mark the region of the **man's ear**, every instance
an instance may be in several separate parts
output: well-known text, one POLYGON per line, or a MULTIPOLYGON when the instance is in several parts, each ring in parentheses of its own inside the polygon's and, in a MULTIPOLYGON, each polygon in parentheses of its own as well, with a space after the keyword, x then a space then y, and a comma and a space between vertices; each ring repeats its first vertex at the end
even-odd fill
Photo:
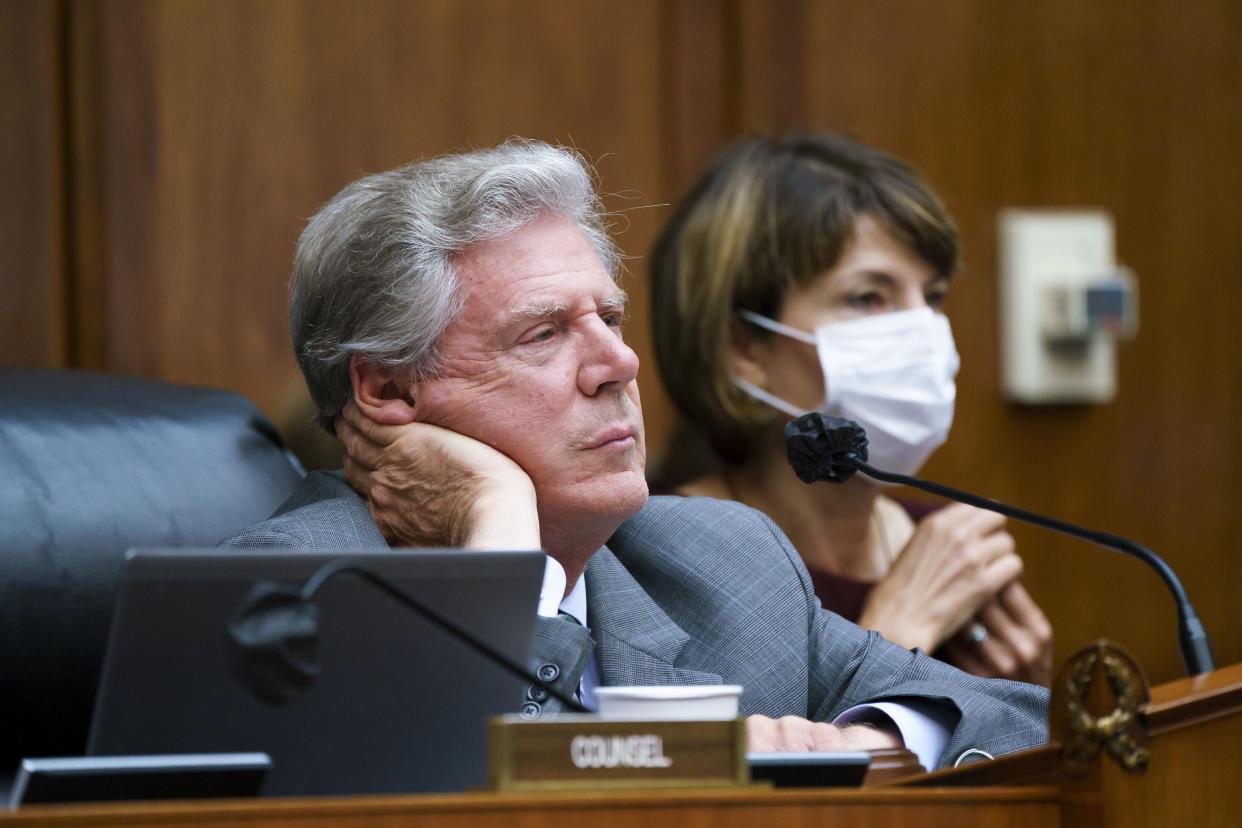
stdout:
POLYGON ((390 370, 368 362, 356 353, 350 358, 349 370, 355 404, 363 414, 376 422, 387 425, 403 425, 416 421, 415 411, 417 384, 397 378, 390 370))
POLYGON ((727 365, 732 377, 744 380, 762 388, 766 387, 766 350, 763 342, 752 334, 745 322, 735 318, 730 323, 730 342, 727 357, 727 365))

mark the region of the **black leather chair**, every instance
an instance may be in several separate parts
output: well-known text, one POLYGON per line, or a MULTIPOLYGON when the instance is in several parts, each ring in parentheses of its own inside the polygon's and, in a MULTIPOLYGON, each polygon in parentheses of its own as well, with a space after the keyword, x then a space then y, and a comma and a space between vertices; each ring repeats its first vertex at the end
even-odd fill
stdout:
POLYGON ((84 751, 123 552, 134 546, 210 546, 245 526, 266 518, 297 486, 302 470, 282 446, 274 428, 247 399, 224 391, 82 372, 0 370, 0 775, 11 773, 22 756, 80 755, 84 751))

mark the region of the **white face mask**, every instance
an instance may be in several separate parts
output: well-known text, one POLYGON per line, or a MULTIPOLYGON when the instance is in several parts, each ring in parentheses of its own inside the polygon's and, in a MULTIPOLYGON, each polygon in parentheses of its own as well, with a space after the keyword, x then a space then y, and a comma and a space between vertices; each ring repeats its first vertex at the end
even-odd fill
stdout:
MULTIPOLYGON (((911 310, 891 312, 820 325, 812 335, 748 311, 740 311, 738 316, 753 324, 815 346, 824 375, 826 398, 818 410, 827 415, 855 420, 867 431, 869 463, 883 470, 912 475, 946 439, 952 423, 956 392, 954 380, 960 364, 947 317, 926 307, 911 310)), ((735 383, 754 397, 796 418, 806 412, 744 380, 735 379, 735 383)))

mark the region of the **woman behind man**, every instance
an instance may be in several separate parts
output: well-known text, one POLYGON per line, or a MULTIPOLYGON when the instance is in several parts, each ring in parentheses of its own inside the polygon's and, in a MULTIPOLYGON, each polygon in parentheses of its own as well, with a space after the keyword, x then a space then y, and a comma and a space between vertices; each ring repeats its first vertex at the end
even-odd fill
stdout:
POLYGON ((787 464, 782 427, 791 417, 813 409, 857 420, 867 429, 873 466, 913 474, 946 437, 952 420, 957 356, 946 317, 939 313, 958 261, 956 229, 941 204, 908 166, 890 156, 836 135, 802 135, 779 140, 749 139, 724 152, 695 185, 656 241, 651 262, 656 355, 663 382, 685 418, 703 430, 722 463, 719 471, 682 484, 675 493, 739 500, 770 515, 800 551, 825 606, 907 647, 932 651, 969 672, 1049 684, 1051 677, 1051 635, 1047 620, 1018 581, 1022 566, 1002 517, 956 503, 930 512, 892 499, 875 483, 857 474, 846 486, 804 485, 787 464))

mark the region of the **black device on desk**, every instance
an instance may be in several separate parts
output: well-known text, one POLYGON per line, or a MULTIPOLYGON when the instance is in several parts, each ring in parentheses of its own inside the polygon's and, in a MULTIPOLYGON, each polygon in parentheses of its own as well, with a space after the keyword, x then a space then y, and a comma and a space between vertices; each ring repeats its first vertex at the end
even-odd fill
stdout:
POLYGON ((753 781, 769 781, 777 788, 816 787, 857 787, 861 785, 870 765, 871 757, 867 751, 840 751, 836 752, 764 753, 748 753, 746 757, 753 781))
POLYGON ((314 599, 320 614, 315 656, 318 672, 307 692, 282 705, 260 701, 231 673, 227 628, 256 580, 300 583, 325 562, 349 555, 515 661, 525 663, 532 638, 545 557, 541 552, 462 552, 458 550, 410 550, 324 554, 283 550, 133 550, 127 555, 88 745, 90 755, 116 755, 264 751, 273 763, 261 789, 266 796, 462 790, 486 782, 486 724, 489 716, 514 710, 522 703, 523 682, 356 577, 340 577, 324 587, 314 599))
POLYGON ((179 799, 236 798, 256 795, 271 764, 270 757, 261 753, 147 756, 44 758, 23 760, 9 799, 11 809, 30 804, 179 799))

